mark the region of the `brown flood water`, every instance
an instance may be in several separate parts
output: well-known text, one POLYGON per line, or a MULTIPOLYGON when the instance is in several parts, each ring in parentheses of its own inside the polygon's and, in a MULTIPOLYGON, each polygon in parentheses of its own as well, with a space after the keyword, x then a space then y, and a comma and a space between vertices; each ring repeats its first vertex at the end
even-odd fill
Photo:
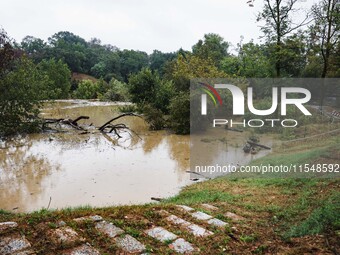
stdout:
MULTIPOLYGON (((190 140, 189 136, 177 136, 164 131, 151 132, 144 121, 137 117, 126 117, 118 120, 118 123, 123 123, 140 136, 130 135, 126 132, 122 133, 123 138, 116 140, 113 135, 109 136, 94 131, 90 134, 80 135, 74 131, 62 133, 53 133, 35 134, 15 139, 15 141, 0 142, 0 208, 16 212, 25 212, 37 210, 48 207, 53 209, 86 205, 97 206, 103 206, 135 204, 151 202, 150 197, 169 197, 179 192, 181 188, 191 183, 190 176, 186 171, 190 169, 189 154, 189 148, 190 140)), ((91 124, 99 126, 118 114, 118 105, 113 103, 93 102, 81 100, 46 103, 43 113, 44 117, 63 118, 75 118, 81 115, 89 116, 90 120, 81 120, 80 124, 91 124)), ((235 149, 232 143, 228 143, 227 147, 223 146, 220 156, 234 162, 244 161, 244 154, 241 147, 235 149)), ((212 155, 218 155, 216 146, 212 142, 209 149, 212 155)), ((230 140, 237 140, 232 133, 230 140)), ((245 141, 241 136, 238 143, 245 141)))

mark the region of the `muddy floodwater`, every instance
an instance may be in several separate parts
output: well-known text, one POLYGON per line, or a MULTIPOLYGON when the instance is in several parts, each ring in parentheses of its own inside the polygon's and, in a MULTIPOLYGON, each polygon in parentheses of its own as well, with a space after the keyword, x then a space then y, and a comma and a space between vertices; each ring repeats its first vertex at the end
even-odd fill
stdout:
MULTIPOLYGON (((47 208, 61 208, 87 205, 94 206, 106 206, 126 204, 136 204, 150 202, 151 197, 167 197, 177 194, 182 187, 191 183, 190 176, 186 171, 190 170, 189 136, 178 136, 165 131, 149 131, 147 125, 142 118, 134 117, 126 117, 119 119, 116 123, 123 123, 139 135, 126 131, 121 132, 122 138, 118 139, 113 135, 104 135, 94 129, 119 114, 120 104, 115 103, 93 102, 81 100, 46 102, 42 113, 45 118, 68 118, 73 119, 82 115, 89 116, 90 120, 81 120, 79 124, 84 125, 90 130, 90 134, 82 134, 78 131, 72 130, 60 133, 50 132, 19 137, 13 140, 0 142, 0 209, 18 212, 25 212, 47 208)), ((252 158, 244 153, 240 147, 245 140, 243 136, 235 139, 235 134, 230 134, 232 142, 219 152, 213 142, 205 153, 210 150, 215 157, 219 155, 225 159, 234 162, 249 162, 252 158)))

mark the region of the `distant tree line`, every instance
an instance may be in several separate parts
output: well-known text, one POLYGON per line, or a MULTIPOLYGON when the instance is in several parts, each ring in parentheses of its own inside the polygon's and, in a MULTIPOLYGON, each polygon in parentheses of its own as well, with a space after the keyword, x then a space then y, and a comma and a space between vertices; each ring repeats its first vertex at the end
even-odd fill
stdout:
MULTIPOLYGON (((30 119, 35 113, 39 100, 44 99, 74 98, 131 101, 137 105, 138 109, 144 112, 153 129, 170 128, 177 133, 184 134, 189 133, 190 127, 189 115, 190 111, 189 88, 191 78, 238 77, 268 78, 273 77, 313 77, 317 78, 340 77, 340 53, 339 34, 340 22, 339 7, 334 0, 321 0, 297 23, 292 21, 292 16, 296 11, 297 0, 264 0, 265 4, 257 19, 262 24, 261 29, 265 43, 244 42, 242 36, 233 53, 230 44, 217 34, 207 34, 193 46, 191 51, 179 50, 175 52, 167 53, 155 50, 151 54, 141 51, 123 50, 111 45, 104 45, 97 37, 88 41, 70 32, 65 31, 54 34, 47 41, 27 35, 20 43, 11 41, 3 29, 0 33, 0 78, 1 118, 7 118, 8 123, 0 122, 0 133, 10 133, 11 128, 6 129, 6 125, 12 127, 12 131, 17 131, 6 116, 12 111, 12 116, 16 123, 33 123, 30 119), (74 78, 81 75, 82 79, 74 78), (18 111, 11 109, 17 107, 18 111)), ((264 86, 257 96, 267 96, 264 86)), ((322 105, 324 95, 322 95, 320 104, 322 105)))

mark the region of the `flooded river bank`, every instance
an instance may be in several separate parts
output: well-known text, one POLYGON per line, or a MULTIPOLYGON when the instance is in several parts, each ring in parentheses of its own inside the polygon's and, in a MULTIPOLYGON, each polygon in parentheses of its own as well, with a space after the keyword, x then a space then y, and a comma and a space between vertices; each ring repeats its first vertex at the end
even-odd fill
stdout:
MULTIPOLYGON (((186 171, 190 170, 189 151, 190 140, 189 136, 178 136, 165 131, 150 132, 147 125, 142 118, 134 117, 124 117, 117 122, 126 124, 131 130, 139 134, 138 136, 124 132, 118 141, 114 137, 95 132, 81 135, 75 132, 33 134, 10 141, 2 141, 0 145, 0 209, 18 212, 26 212, 48 207, 53 208, 71 207, 84 205, 99 206, 107 206, 125 204, 134 204, 151 202, 150 197, 169 197, 179 192, 182 187, 191 183, 190 176, 186 171)), ((48 118, 68 118, 73 119, 82 115, 90 116, 90 120, 81 120, 80 123, 98 127, 118 114, 119 104, 76 100, 78 101, 61 101, 46 104, 43 110, 43 117, 48 118)), ((243 149, 232 145, 245 141, 243 137, 237 138, 232 134, 231 142, 222 147, 211 144, 215 155, 230 161, 246 163, 252 159, 244 159, 251 156, 243 154, 243 149)))

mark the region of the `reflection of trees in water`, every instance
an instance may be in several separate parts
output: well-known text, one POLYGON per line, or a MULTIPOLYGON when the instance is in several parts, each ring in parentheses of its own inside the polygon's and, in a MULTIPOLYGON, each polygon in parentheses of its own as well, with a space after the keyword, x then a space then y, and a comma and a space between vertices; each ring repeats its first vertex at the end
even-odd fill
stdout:
POLYGON ((163 142, 165 142, 166 147, 168 151, 170 158, 176 161, 180 170, 187 170, 189 167, 189 162, 190 164, 189 157, 190 153, 189 152, 189 136, 183 136, 166 134, 165 132, 150 132, 149 134, 143 137, 143 149, 145 153, 149 153, 155 149, 163 142))
POLYGON ((5 144, 6 149, 0 149, 0 156, 0 208, 13 209, 11 208, 18 207, 22 211, 26 210, 27 205, 34 203, 38 198, 37 194, 43 194, 44 188, 40 185, 46 177, 54 170, 60 168, 57 166, 52 167, 50 163, 45 159, 38 156, 32 155, 32 141, 27 138, 19 141, 10 141, 5 144))
MULTIPOLYGON (((198 135, 192 134, 190 140, 191 138, 190 158, 192 165, 202 166, 207 165, 211 165, 215 164, 216 159, 219 155, 224 154, 228 155, 228 147, 229 139, 225 135, 225 133, 220 133, 216 134, 202 135, 198 135), (217 140, 224 136, 228 142, 224 142, 217 140)), ((232 162, 217 162, 220 164, 226 164, 232 162)), ((189 144, 190 146, 190 141, 189 144)))
POLYGON ((170 157, 176 161, 180 170, 188 170, 190 167, 190 159, 189 161, 190 154, 190 147, 189 136, 170 135, 166 137, 166 140, 169 146, 170 157))
POLYGON ((143 137, 143 143, 142 147, 144 151, 146 154, 151 152, 160 145, 165 135, 163 132, 150 132, 144 136, 143 137))
POLYGON ((130 150, 134 149, 138 145, 141 140, 141 138, 137 135, 132 132, 126 131, 120 133, 118 134, 122 137, 120 138, 113 134, 102 133, 102 137, 106 139, 108 141, 115 147, 117 146, 126 149, 130 149, 130 150))

